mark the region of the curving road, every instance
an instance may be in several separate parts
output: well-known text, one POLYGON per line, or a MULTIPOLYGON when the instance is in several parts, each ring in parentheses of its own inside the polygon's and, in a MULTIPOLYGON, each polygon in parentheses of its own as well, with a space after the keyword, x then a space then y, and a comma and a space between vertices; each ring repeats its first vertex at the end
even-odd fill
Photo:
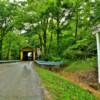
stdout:
POLYGON ((0 64, 0 100, 44 100, 43 92, 43 88, 41 88, 40 81, 40 80, 37 74, 34 70, 32 62, 20 62, 16 63, 0 64))

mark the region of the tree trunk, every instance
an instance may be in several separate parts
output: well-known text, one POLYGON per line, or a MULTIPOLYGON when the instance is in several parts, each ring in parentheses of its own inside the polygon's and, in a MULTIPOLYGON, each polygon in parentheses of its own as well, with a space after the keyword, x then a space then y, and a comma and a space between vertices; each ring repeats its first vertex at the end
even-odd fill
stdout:
POLYGON ((61 40, 61 31, 60 26, 59 15, 57 17, 57 46, 58 56, 60 54, 61 48, 60 44, 61 40))
POLYGON ((12 59, 10 58, 11 54, 11 43, 9 43, 7 55, 6 59, 8 60, 12 59))
POLYGON ((39 40, 39 44, 41 52, 43 51, 42 48, 42 38, 39 32, 38 36, 39 40))
POLYGON ((53 33, 51 33, 50 41, 48 50, 48 54, 52 53, 51 52, 51 49, 53 37, 53 33))
POLYGON ((47 34, 48 22, 48 18, 46 18, 45 20, 44 18, 43 24, 44 22, 43 26, 44 24, 43 29, 43 41, 44 53, 44 60, 47 60, 47 34))
POLYGON ((77 39, 78 29, 79 18, 79 14, 78 10, 79 6, 79 2, 77 0, 76 5, 76 13, 75 11, 76 15, 75 25, 76 23, 75 28, 75 39, 77 39))
POLYGON ((0 61, 2 58, 2 40, 0 40, 0 61))
POLYGON ((57 45, 58 55, 60 52, 60 31, 58 27, 57 32, 57 45))
POLYGON ((46 60, 47 56, 47 48, 46 43, 47 45, 46 41, 47 43, 47 35, 46 37, 47 33, 46 35, 46 30, 44 30, 43 38, 44 42, 44 60, 46 60))
POLYGON ((78 27, 78 10, 76 13, 76 23, 75 34, 75 39, 77 39, 78 27))

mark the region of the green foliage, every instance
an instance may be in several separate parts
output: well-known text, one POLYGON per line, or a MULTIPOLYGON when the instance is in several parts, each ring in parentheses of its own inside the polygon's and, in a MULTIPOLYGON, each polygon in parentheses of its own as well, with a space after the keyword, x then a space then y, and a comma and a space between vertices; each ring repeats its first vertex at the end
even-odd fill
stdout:
POLYGON ((50 58, 49 56, 49 61, 62 61, 62 58, 53 56, 51 56, 50 58))
POLYGON ((68 71, 67 72, 69 71, 71 72, 80 71, 86 71, 84 70, 88 71, 86 70, 96 69, 97 68, 97 64, 96 59, 94 56, 93 58, 89 58, 84 60, 79 60, 72 62, 69 63, 69 66, 64 69, 64 71, 68 71))
POLYGON ((3 55, 2 59, 19 59, 19 57, 20 49, 24 47, 29 46, 28 42, 28 38, 23 36, 19 36, 21 35, 15 33, 11 33, 9 32, 5 37, 3 42, 3 46, 2 57, 3 55))
POLYGON ((42 79, 43 82, 45 87, 47 88, 50 93, 52 97, 52 100, 98 100, 97 98, 92 95, 92 94, 76 85, 75 85, 70 82, 66 80, 62 77, 56 74, 54 74, 54 73, 41 68, 37 68, 39 67, 35 68, 37 69, 37 71, 42 79))
POLYGON ((0 3, 0 54, 0 59, 3 53, 3 59, 10 58, 6 55, 12 55, 13 56, 9 57, 14 59, 19 56, 18 50, 23 47, 26 46, 37 47, 35 48, 40 47, 42 55, 41 56, 42 59, 53 60, 53 61, 64 60, 64 62, 67 58, 69 60, 73 60, 89 58, 96 56, 96 48, 95 37, 92 37, 91 34, 90 27, 97 23, 99 23, 99 12, 100 4, 99 0, 96 1, 98 2, 93 2, 90 0, 86 1, 86 0, 57 0, 34 0, 18 1, 10 3, 9 0, 1 0, 0 3), (12 33, 12 35, 7 37, 8 32, 12 33), (7 54, 6 50, 7 51, 11 50, 7 54), (12 51, 12 54, 9 53, 12 51), (16 34, 20 34, 19 36, 16 34), (11 45, 9 48, 9 44, 11 45), (16 57, 14 56, 16 53, 16 57), (16 39, 16 41, 13 40, 16 39), (17 40, 16 38, 17 35, 17 40))
POLYGON ((91 57, 95 55, 96 55, 96 46, 95 39, 91 37, 92 38, 89 37, 88 39, 86 36, 86 38, 79 40, 78 40, 73 44, 71 45, 66 49, 65 50, 63 53, 63 57, 64 55, 66 59, 73 59, 71 60, 83 59, 91 57))

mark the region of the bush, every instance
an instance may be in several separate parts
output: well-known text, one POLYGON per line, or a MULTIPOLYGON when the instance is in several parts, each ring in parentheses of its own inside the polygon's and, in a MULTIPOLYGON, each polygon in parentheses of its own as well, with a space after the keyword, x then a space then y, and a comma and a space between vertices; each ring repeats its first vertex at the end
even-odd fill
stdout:
POLYGON ((81 39, 83 40, 78 40, 77 42, 70 46, 65 50, 64 49, 63 56, 65 59, 70 59, 74 60, 79 59, 83 59, 95 56, 96 54, 96 45, 95 41, 90 40, 90 41, 87 39, 81 39))
POLYGON ((64 69, 64 71, 68 71, 66 72, 71 71, 71 72, 78 71, 83 71, 87 70, 96 69, 97 67, 97 59, 94 57, 90 58, 88 58, 84 60, 78 60, 70 63, 69 66, 64 69))

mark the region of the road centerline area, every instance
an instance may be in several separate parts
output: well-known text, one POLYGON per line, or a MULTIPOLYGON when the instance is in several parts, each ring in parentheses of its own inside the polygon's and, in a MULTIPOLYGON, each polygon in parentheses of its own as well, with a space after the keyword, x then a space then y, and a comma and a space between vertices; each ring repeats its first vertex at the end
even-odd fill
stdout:
POLYGON ((0 67, 0 100, 44 100, 43 92, 43 88, 41 88, 40 84, 40 80, 38 76, 33 67, 33 63, 31 62, 16 62, 18 63, 1 64, 0 67))

